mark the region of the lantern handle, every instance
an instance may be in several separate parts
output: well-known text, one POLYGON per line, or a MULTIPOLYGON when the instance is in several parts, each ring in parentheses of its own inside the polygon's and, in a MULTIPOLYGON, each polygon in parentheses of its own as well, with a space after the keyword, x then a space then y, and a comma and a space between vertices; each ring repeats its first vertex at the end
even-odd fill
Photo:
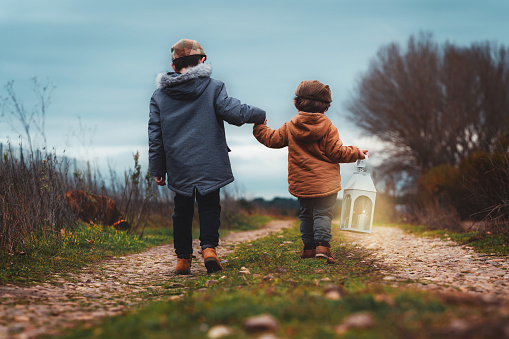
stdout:
POLYGON ((358 159, 356 165, 357 171, 360 172, 366 172, 367 164, 368 160, 368 156, 366 154, 364 159, 358 159))

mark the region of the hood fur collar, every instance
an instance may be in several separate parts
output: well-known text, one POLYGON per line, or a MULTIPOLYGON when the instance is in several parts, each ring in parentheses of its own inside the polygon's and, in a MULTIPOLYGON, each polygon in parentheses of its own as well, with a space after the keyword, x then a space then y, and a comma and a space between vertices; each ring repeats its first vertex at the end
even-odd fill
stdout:
POLYGON ((157 75, 156 80, 156 84, 158 89, 163 89, 168 87, 172 87, 196 78, 203 77, 209 77, 211 73, 211 65, 201 63, 196 66, 188 68, 186 72, 182 74, 174 73, 161 73, 157 75))

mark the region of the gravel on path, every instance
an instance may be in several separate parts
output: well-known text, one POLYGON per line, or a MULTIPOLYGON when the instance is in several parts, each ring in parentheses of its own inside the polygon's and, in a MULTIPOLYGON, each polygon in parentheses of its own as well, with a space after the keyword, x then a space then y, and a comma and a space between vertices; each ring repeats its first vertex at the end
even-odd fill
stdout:
MULTIPOLYGON (((42 334, 58 334, 61 328, 73 327, 78 323, 89 322, 108 316, 114 316, 148 301, 168 299, 168 296, 161 293, 164 289, 161 285, 167 282, 170 278, 175 277, 174 270, 176 259, 173 245, 168 244, 151 248, 143 252, 110 259, 99 264, 88 267, 78 274, 55 274, 51 280, 37 286, 23 287, 8 284, 0 287, 0 339, 9 338, 33 338, 42 334)), ((220 245, 217 249, 218 257, 223 257, 232 252, 237 243, 251 241, 292 226, 294 220, 273 220, 261 229, 242 232, 233 232, 220 239, 220 245)), ((192 279, 195 275, 207 274, 200 254, 195 252, 196 258, 193 262, 190 276, 179 276, 183 279, 192 279)), ((200 248, 197 239, 193 247, 200 248)))
POLYGON ((374 250, 374 255, 393 269, 384 272, 384 280, 398 284, 403 283, 425 289, 430 289, 442 291, 459 291, 479 295, 485 298, 509 298, 509 258, 477 253, 470 247, 458 244, 453 241, 430 237, 422 237, 407 233, 396 227, 374 226, 371 234, 346 231, 341 233, 354 245, 374 250))

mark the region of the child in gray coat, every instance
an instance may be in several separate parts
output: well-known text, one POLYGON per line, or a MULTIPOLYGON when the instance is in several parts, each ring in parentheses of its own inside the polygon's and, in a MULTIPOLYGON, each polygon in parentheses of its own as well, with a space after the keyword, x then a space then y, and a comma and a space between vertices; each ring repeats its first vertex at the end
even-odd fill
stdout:
POLYGON ((238 100, 228 96, 223 82, 210 78, 211 66, 204 64, 206 55, 202 47, 195 40, 183 39, 171 47, 173 73, 159 74, 156 80, 158 87, 151 98, 148 128, 149 142, 149 160, 150 174, 154 176, 157 185, 167 185, 175 194, 174 203, 173 226, 174 244, 177 257, 176 274, 190 274, 192 255, 192 224, 195 198, 197 202, 200 222, 200 242, 207 272, 212 273, 222 269, 215 250, 218 245, 221 208, 219 190, 234 180, 231 168, 225 136, 224 121, 239 126, 245 123, 264 123, 266 114, 263 109, 243 104, 238 100))

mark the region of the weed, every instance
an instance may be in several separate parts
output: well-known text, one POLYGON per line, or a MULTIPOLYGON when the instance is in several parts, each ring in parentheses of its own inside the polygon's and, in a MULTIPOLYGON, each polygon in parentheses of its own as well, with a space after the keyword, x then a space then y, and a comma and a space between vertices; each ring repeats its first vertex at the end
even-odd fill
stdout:
POLYGON ((0 284, 9 283, 27 284, 33 282, 39 282, 48 280, 48 276, 58 271, 76 271, 80 268, 93 262, 109 257, 140 251, 148 247, 169 242, 171 238, 161 230, 153 231, 148 229, 144 238, 140 240, 137 235, 116 230, 114 228, 100 225, 81 224, 72 230, 62 230, 59 240, 43 237, 37 232, 32 233, 26 241, 24 255, 14 255, 4 252, 0 252, 0 284))

